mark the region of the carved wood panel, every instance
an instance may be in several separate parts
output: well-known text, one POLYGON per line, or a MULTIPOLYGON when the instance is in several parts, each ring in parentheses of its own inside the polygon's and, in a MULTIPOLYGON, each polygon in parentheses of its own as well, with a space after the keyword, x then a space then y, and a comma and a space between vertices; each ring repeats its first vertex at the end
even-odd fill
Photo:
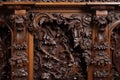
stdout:
POLYGON ((91 31, 90 27, 91 15, 90 15, 70 14, 69 17, 68 17, 61 13, 54 13, 46 14, 39 13, 35 14, 33 23, 34 27, 34 32, 35 30, 34 37, 34 76, 34 80, 40 80, 38 79, 47 80, 51 80, 55 79, 62 80, 86 80, 87 78, 87 69, 89 62, 89 57, 91 54, 91 50, 90 52, 91 46, 91 31), (86 28, 87 26, 87 29, 86 28), (87 31, 87 34, 86 32, 87 31), (82 40, 83 39, 85 40, 82 40))
POLYGON ((0 23, 0 80, 10 80, 11 68, 9 62, 10 57, 11 59, 11 33, 8 27, 2 23, 0 23))
POLYGON ((111 56, 112 63, 111 72, 111 80, 119 80, 120 78, 120 61, 119 60, 120 56, 119 58, 120 54, 120 50, 119 52, 120 47, 119 42, 120 44, 120 27, 119 26, 117 27, 112 31, 111 36, 111 54, 112 58, 111 56))
MULTIPOLYGON (((116 10, 110 11, 105 9, 118 9, 118 6, 105 6, 100 6, 96 4, 98 6, 82 4, 76 6, 76 4, 71 4, 75 6, 72 9, 71 7, 66 5, 64 10, 64 5, 60 4, 52 5, 54 4, 44 5, 38 4, 34 6, 29 5, 27 6, 19 5, 12 6, 13 4, 6 7, 7 3, 3 7, 13 11, 15 10, 14 14, 12 13, 8 15, 4 14, 0 19, 0 60, 1 60, 0 64, 4 66, 0 66, 0 80, 120 80, 120 72, 119 51, 120 27, 118 26, 113 31, 111 25, 120 20, 120 12, 116 10), (5 22, 10 28, 6 27, 3 23, 5 22), (20 10, 24 8, 28 10, 20 10)), ((51 1, 44 0, 43 2, 51 2, 51 1)), ((58 1, 53 1, 54 3, 58 1)))

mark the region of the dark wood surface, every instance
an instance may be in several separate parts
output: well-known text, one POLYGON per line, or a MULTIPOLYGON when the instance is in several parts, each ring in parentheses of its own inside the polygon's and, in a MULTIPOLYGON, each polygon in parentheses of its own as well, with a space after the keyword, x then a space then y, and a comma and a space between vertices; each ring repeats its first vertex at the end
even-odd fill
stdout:
POLYGON ((119 35, 120 26, 119 28, 120 22, 120 2, 115 2, 117 1, 111 2, 98 1, 84 2, 86 1, 78 2, 74 2, 76 1, 70 2, 69 1, 63 2, 49 2, 43 1, 39 2, 31 1, 24 1, 20 2, 10 1, 5 2, 0 2, 0 53, 1 65, 0 69, 1 73, 0 76, 0 80, 58 80, 120 80, 120 60, 119 62, 120 54, 119 45, 120 33, 119 35))

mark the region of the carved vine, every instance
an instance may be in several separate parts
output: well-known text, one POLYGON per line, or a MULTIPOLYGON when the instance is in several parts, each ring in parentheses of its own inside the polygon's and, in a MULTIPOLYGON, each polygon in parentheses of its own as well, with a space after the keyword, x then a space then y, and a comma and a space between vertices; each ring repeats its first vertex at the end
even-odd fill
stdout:
POLYGON ((91 27, 90 29, 91 16, 89 15, 79 16, 81 15, 73 15, 68 18, 69 17, 66 17, 60 13, 47 14, 43 14, 42 13, 38 14, 30 14, 34 17, 35 17, 33 21, 33 28, 30 26, 28 29, 34 34, 35 38, 35 49, 34 56, 35 54, 34 61, 34 69, 35 73, 34 78, 35 80, 40 79, 49 79, 51 80, 52 78, 57 79, 80 79, 84 80, 85 78, 85 70, 83 74, 82 71, 86 69, 82 69, 80 65, 81 63, 81 59, 83 58, 86 60, 82 62, 84 62, 88 64, 90 59, 91 51, 91 27), (78 51, 76 50, 81 48, 82 54, 78 51), (42 69, 42 73, 41 71, 42 69), (57 55, 59 56, 56 56, 57 55))

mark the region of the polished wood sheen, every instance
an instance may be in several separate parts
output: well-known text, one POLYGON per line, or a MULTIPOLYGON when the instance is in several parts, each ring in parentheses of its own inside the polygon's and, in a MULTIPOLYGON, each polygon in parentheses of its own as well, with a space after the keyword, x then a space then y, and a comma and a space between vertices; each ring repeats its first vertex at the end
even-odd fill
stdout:
POLYGON ((120 59, 119 61, 120 55, 120 24, 120 0, 38 0, 28 0, 24 1, 20 0, 10 0, 6 1, 2 0, 0 3, 0 65, 1 63, 0 70, 0 80, 120 80, 120 59))

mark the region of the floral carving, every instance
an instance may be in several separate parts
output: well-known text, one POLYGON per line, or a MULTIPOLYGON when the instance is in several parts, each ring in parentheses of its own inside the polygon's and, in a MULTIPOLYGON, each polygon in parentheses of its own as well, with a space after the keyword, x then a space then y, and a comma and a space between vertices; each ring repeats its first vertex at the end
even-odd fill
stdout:
POLYGON ((102 80, 102 78, 107 77, 109 73, 107 72, 109 71, 102 69, 104 70, 96 70, 93 74, 95 75, 93 76, 99 78, 99 79, 100 80, 100 77, 102 80))
POLYGON ((28 47, 27 46, 26 42, 22 42, 24 43, 14 43, 14 45, 13 45, 15 49, 20 50, 24 50, 28 47))
POLYGON ((111 61, 110 60, 106 52, 102 51, 99 51, 96 55, 96 56, 92 61, 93 64, 104 67, 105 66, 108 64, 110 64, 111 61))
POLYGON ((85 75, 84 71, 82 74, 82 69, 80 65, 78 64, 81 64, 81 59, 85 57, 85 61, 82 62, 87 63, 89 63, 91 52, 91 36, 92 36, 91 31, 92 31, 90 27, 91 21, 91 16, 89 15, 79 16, 81 15, 73 15, 68 18, 69 17, 66 17, 60 13, 47 14, 43 14, 41 13, 39 14, 34 14, 37 15, 33 21, 33 25, 34 27, 32 28, 34 33, 35 39, 35 50, 34 57, 35 55, 34 62, 34 69, 35 73, 34 78, 35 80, 40 79, 49 79, 51 80, 53 75, 54 80, 55 79, 80 79, 84 80, 85 79, 85 75), (82 55, 78 54, 81 53, 76 49, 81 49, 82 53, 82 55), (40 72, 41 74, 41 75, 39 74, 40 72), (72 44, 70 43, 73 42, 72 44), (42 70, 43 72, 40 71, 42 70), (82 23, 83 21, 83 25, 82 23), (59 56, 56 56, 57 55, 59 56))

